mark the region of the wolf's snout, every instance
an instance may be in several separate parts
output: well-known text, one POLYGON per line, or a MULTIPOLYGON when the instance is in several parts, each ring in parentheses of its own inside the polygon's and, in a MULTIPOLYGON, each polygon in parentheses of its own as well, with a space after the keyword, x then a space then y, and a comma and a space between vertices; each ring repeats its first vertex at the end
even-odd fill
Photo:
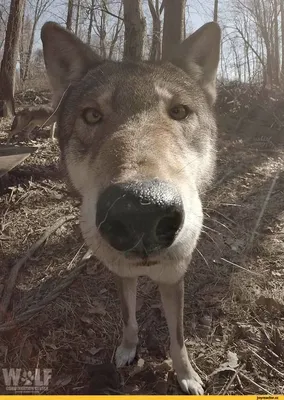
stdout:
POLYGON ((171 183, 155 180, 138 182, 123 184, 115 184, 110 186, 100 195, 97 205, 97 211, 96 224, 100 233, 109 244, 117 250, 131 253, 144 257, 156 251, 169 247, 174 241, 177 234, 182 226, 184 218, 184 212, 181 198, 176 188, 171 183))

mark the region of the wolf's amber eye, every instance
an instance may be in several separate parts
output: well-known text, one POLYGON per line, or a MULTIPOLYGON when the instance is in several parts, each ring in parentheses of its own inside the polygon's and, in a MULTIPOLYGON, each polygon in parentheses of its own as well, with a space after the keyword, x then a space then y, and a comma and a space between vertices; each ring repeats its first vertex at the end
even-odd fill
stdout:
POLYGON ((97 124, 102 118, 102 116, 96 109, 92 108, 87 108, 83 110, 82 115, 83 118, 86 124, 93 125, 97 124))
POLYGON ((182 105, 176 105, 169 110, 169 114, 172 119, 177 120, 182 120, 186 119, 191 112, 191 111, 188 106, 182 105))

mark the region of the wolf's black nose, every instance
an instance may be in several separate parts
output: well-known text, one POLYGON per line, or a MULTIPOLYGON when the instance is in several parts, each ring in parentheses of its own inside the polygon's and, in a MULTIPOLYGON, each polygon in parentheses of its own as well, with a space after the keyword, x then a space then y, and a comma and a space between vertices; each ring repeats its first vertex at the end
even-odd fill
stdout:
POLYGON ((181 198, 176 188, 167 182, 155 180, 123 184, 115 184, 108 187, 100 196, 97 205, 97 211, 96 224, 101 234, 104 238, 115 249, 145 257, 151 253, 169 247, 173 242, 183 223, 184 217, 183 207, 181 198))

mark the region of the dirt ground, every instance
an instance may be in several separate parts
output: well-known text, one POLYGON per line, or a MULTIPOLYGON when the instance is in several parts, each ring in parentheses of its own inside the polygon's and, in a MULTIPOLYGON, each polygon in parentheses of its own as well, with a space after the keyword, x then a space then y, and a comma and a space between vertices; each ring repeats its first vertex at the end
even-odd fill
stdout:
MULTIPOLYGON (((46 130, 31 143, 39 147, 37 151, 0 181, 0 293, 5 293, 11 268, 51 226, 65 217, 74 217, 60 225, 25 263, 19 272, 9 308, 0 325, 0 367, 5 368, 19 368, 23 371, 32 371, 36 368, 51 369, 52 377, 45 394, 181 394, 168 357, 169 340, 166 324, 158 293, 153 283, 143 278, 139 285, 137 307, 140 341, 136 360, 133 365, 117 371, 113 364, 114 352, 120 340, 122 323, 114 279, 110 273, 92 257, 81 261, 87 250, 78 227, 78 211, 79 199, 70 195, 57 165, 59 155, 57 144, 50 141, 46 130)), ((217 179, 204 200, 205 219, 203 232, 186 277, 185 293, 185 329, 186 345, 194 366, 204 381, 207 394, 284 394, 284 184, 283 161, 284 123, 284 95, 262 99, 256 89, 231 86, 221 88, 217 112, 220 128, 217 179)), ((18 104, 47 102, 48 93, 38 94, 18 95, 18 104)), ((5 143, 10 121, 2 121, 0 128, 0 144, 5 143)), ((0 393, 5 394, 6 390, 3 378, 0 373, 0 393)), ((22 373, 22 384, 34 379, 22 373)))

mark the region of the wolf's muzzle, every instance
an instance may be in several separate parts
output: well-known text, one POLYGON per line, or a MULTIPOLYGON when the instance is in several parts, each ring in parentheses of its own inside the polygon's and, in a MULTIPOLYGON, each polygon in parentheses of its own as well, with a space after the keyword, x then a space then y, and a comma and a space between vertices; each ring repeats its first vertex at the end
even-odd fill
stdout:
POLYGON ((110 186, 100 195, 97 205, 97 211, 96 224, 101 235, 111 246, 117 250, 132 254, 141 257, 146 257, 150 254, 169 247, 174 241, 183 224, 184 218, 184 212, 181 198, 176 188, 171 184, 167 182, 156 180, 135 182, 119 184, 114 184, 110 186))

